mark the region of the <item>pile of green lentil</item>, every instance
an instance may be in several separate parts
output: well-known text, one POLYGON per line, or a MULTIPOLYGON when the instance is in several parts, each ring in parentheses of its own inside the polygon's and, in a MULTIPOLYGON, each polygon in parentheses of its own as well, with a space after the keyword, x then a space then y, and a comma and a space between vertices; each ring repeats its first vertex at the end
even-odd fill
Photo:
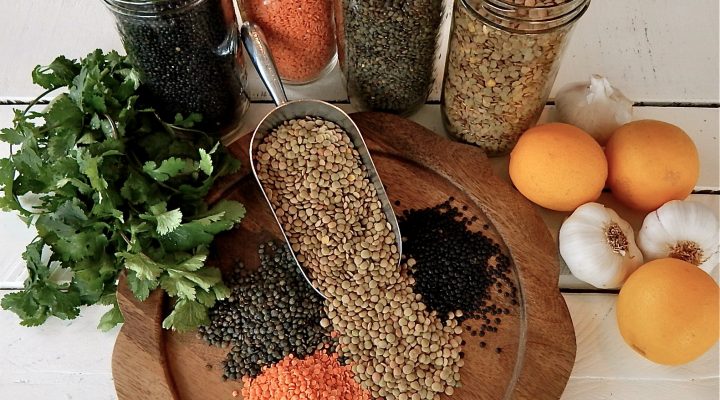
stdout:
POLYGON ((440 393, 451 394, 460 383, 459 371, 463 364, 460 353, 462 328, 457 324, 454 312, 440 318, 436 312, 428 310, 412 290, 414 280, 399 267, 399 255, 394 236, 366 170, 347 133, 333 123, 319 118, 307 117, 286 121, 267 134, 257 149, 255 162, 257 174, 300 262, 309 271, 314 284, 326 295, 327 319, 321 321, 322 326, 334 329, 338 334, 338 350, 351 366, 358 382, 374 396, 390 399, 438 399, 440 393))
POLYGON ((223 378, 228 379, 238 379, 245 376, 256 377, 263 367, 275 364, 290 354, 301 358, 320 349, 332 347, 330 332, 319 324, 324 315, 323 300, 307 283, 298 270, 295 262, 286 246, 270 242, 259 247, 260 267, 250 274, 239 261, 228 283, 232 289, 232 294, 225 300, 219 302, 210 311, 210 325, 199 327, 199 334, 210 344, 223 347, 232 346, 223 364, 223 378))

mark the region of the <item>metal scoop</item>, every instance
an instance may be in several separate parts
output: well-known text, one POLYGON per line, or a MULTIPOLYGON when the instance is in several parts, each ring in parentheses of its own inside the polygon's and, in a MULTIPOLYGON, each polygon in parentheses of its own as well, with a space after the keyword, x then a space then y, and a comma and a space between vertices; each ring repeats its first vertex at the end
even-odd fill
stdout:
POLYGON ((291 252, 303 275, 313 288, 324 298, 327 298, 310 280, 303 266, 299 263, 286 234, 268 197, 263 184, 259 179, 255 167, 254 157, 257 147, 268 133, 285 121, 308 116, 318 117, 334 123, 340 127, 347 133, 359 154, 362 162, 365 166, 370 180, 375 188, 383 210, 395 234, 399 257, 402 253, 402 242, 398 222, 365 143, 358 128, 348 115, 336 106, 317 100, 288 100, 262 32, 256 24, 246 21, 241 25, 241 37, 248 54, 261 79, 266 86, 277 107, 266 115, 255 130, 251 139, 250 156, 252 171, 289 247, 291 252))

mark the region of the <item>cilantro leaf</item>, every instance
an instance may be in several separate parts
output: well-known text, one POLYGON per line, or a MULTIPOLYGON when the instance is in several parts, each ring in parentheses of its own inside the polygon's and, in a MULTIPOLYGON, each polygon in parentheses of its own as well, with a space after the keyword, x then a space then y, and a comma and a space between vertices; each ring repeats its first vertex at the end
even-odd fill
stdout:
POLYGON ((193 113, 189 114, 187 118, 183 118, 182 114, 179 113, 175 115, 173 125, 185 128, 191 128, 197 123, 202 122, 202 115, 197 113, 193 113))
POLYGON ((46 67, 37 66, 32 72, 33 81, 46 90, 33 104, 55 89, 65 89, 41 111, 15 110, 12 127, 0 130, 0 140, 16 147, 11 155, 0 159, 0 209, 17 211, 23 220, 37 229, 38 238, 29 244, 23 254, 28 274, 23 290, 5 295, 0 304, 18 315, 23 325, 39 325, 51 317, 66 319, 77 317, 81 306, 100 303, 114 306, 100 319, 99 329, 108 329, 122 321, 115 294, 119 274, 125 270, 127 284, 137 299, 146 300, 151 291, 161 286, 175 301, 175 307, 164 322, 167 328, 188 330, 207 320, 207 308, 230 294, 218 269, 206 266, 207 249, 217 233, 230 229, 245 216, 245 209, 237 202, 221 202, 211 209, 203 201, 216 179, 237 169, 239 164, 213 135, 192 128, 203 119, 198 114, 178 115, 173 124, 161 120, 142 90, 140 75, 123 55, 95 50, 77 62, 60 56, 46 67), (34 198, 32 207, 26 210, 18 200, 22 195, 34 198), (49 248, 49 259, 42 252, 49 248))
POLYGON ((46 89, 53 89, 69 85, 80 70, 80 65, 74 60, 70 60, 63 56, 59 56, 47 66, 37 66, 33 69, 32 76, 33 83, 37 84, 46 89))
POLYGON ((143 279, 151 281, 157 280, 160 276, 162 272, 162 267, 146 255, 141 253, 137 254, 127 253, 119 253, 115 255, 125 258, 124 267, 129 270, 134 271, 139 279, 143 279))
POLYGON ((162 324, 163 328, 175 330, 182 332, 194 329, 198 326, 207 324, 209 320, 207 307, 202 304, 192 300, 180 299, 175 303, 173 311, 165 318, 162 324))
POLYGON ((52 130, 60 128, 70 131, 70 133, 77 135, 79 134, 83 125, 84 114, 68 96, 69 95, 63 93, 56 97, 50 104, 44 114, 44 118, 46 122, 46 128, 52 130))
POLYGON ((114 306, 101 317, 98 327, 101 331, 106 332, 113 328, 117 325, 124 322, 124 318, 116 303, 114 306))
POLYGON ((129 287, 137 299, 142 301, 146 300, 149 296, 151 291, 155 289, 158 285, 158 282, 150 280, 139 278, 134 271, 130 270, 127 274, 127 282, 129 287))
POLYGON ((207 153, 204 149, 200 148, 199 150, 200 156, 200 161, 199 166, 200 170, 204 172, 208 176, 212 175, 213 169, 212 160, 209 153, 207 153))
POLYGON ((182 212, 178 209, 174 209, 155 216, 156 221, 157 225, 157 233, 161 235, 165 235, 170 232, 176 229, 181 224, 182 218, 182 212))
POLYGON ((159 182, 163 182, 180 174, 192 171, 194 170, 192 162, 182 158, 171 157, 161 162, 159 167, 155 161, 148 161, 143 166, 143 171, 145 172, 154 179, 159 182))

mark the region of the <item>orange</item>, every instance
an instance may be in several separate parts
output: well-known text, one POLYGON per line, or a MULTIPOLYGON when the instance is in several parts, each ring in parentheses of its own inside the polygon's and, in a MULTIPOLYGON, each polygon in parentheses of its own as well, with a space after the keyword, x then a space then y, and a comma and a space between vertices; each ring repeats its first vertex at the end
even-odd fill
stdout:
POLYGON ((616 315, 620 332, 625 341, 636 351, 653 362, 670 365, 684 364, 702 355, 717 341, 720 333, 719 322, 719 292, 717 283, 706 273, 699 268, 684 261, 672 258, 653 260, 643 265, 630 276, 622 288, 617 298, 616 315))
POLYGON ((571 125, 560 123, 551 123, 537 126, 526 131, 521 137, 510 155, 509 174, 514 185, 523 195, 533 202, 548 209, 563 211, 571 211, 583 204, 598 199, 605 184, 608 172, 607 163, 601 147, 588 133, 571 125))
POLYGON ((616 198, 626 205, 637 210, 648 211, 655 210, 668 201, 685 199, 692 191, 697 182, 699 174, 699 160, 697 150, 691 138, 679 127, 665 122, 650 120, 640 120, 623 125, 612 134, 606 145, 606 154, 609 168, 608 185, 616 198))

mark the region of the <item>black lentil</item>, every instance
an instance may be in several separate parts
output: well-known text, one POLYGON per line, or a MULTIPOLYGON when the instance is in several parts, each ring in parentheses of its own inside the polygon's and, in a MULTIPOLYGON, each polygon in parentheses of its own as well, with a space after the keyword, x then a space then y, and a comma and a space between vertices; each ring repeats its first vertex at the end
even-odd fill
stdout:
POLYGON ((261 265, 257 271, 249 274, 240 262, 229 280, 233 292, 228 299, 218 302, 209 312, 211 324, 199 328, 199 333, 208 343, 219 346, 232 346, 224 363, 223 378, 228 379, 238 379, 244 376, 256 377, 264 366, 274 364, 291 353, 301 358, 323 347, 332 347, 329 329, 322 327, 320 321, 326 316, 323 310, 323 299, 309 286, 300 273, 287 247, 271 242, 259 247, 261 265))
POLYGON ((478 327, 470 329, 470 335, 484 337, 487 332, 497 332, 501 319, 495 315, 510 315, 510 309, 493 304, 492 293, 497 290, 507 296, 516 304, 517 291, 512 276, 510 259, 501 250, 500 246, 482 233, 469 231, 468 226, 476 217, 466 217, 463 212, 469 209, 467 205, 457 206, 453 197, 447 201, 432 208, 404 210, 399 219, 400 228, 403 235, 403 258, 414 260, 408 272, 415 280, 414 291, 419 294, 429 310, 437 312, 439 318, 446 318, 452 313, 461 312, 457 318, 460 323, 469 320, 478 320, 483 323, 478 327))
POLYGON ((353 0, 336 0, 342 3, 338 20, 340 58, 345 74, 350 101, 359 109, 369 109, 405 115, 414 111, 425 102, 434 81, 434 64, 438 45, 439 31, 444 11, 443 0, 365 0, 360 2, 353 0))
MULTIPOLYGON (((143 16, 121 11, 115 13, 124 46, 134 65, 140 71, 144 89, 155 99, 154 104, 163 118, 172 121, 176 114, 200 113, 203 117, 202 128, 215 129, 238 118, 249 104, 243 86, 245 73, 241 54, 236 55, 230 40, 232 29, 227 25, 221 0, 206 0, 198 3, 187 0, 169 0, 162 2, 148 2, 143 11, 143 16)), ((106 0, 112 9, 115 1, 106 0)))

